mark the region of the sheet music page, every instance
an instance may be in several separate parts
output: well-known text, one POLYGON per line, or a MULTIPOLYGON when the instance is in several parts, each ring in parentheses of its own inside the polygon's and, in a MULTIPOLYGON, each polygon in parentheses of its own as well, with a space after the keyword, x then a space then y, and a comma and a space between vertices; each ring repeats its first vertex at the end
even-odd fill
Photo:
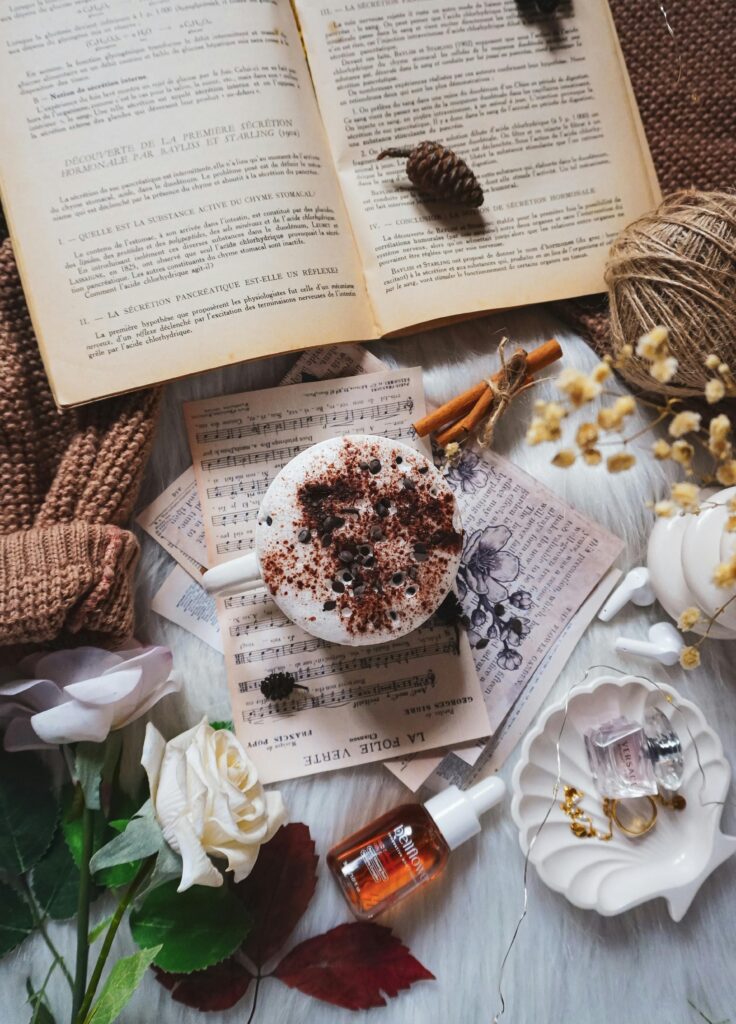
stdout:
POLYGON ((494 773, 500 769, 530 726, 583 634, 622 576, 618 569, 610 569, 569 620, 542 658, 537 667, 511 707, 502 723, 489 740, 462 746, 451 751, 444 750, 385 762, 385 767, 415 792, 422 785, 442 782, 464 786, 470 781, 494 773))
POLYGON ((207 566, 207 551, 200 503, 193 469, 190 465, 176 480, 136 517, 136 522, 165 549, 194 580, 199 580, 203 568, 207 566))
POLYGON ((606 0, 563 4, 550 16, 516 0, 450 3, 445 0, 296 0, 319 104, 366 277, 368 290, 382 333, 457 314, 571 297, 604 290, 603 267, 613 237, 628 223, 657 204, 660 192, 606 0), (430 139, 451 147, 474 170, 484 190, 485 203, 479 211, 421 198, 406 177, 406 159, 375 159, 384 148, 411 146, 430 139))
POLYGON ((214 599, 179 566, 176 566, 152 599, 151 610, 188 631, 221 653, 223 648, 214 599))
MULTIPOLYGON (((273 782, 468 740, 489 734, 482 696, 466 637, 446 626, 427 624, 404 638, 371 647, 342 647, 314 638, 284 618, 263 588, 217 601, 236 733, 258 766, 263 782, 273 782), (286 701, 268 702, 259 691, 262 680, 273 671, 290 671, 309 691, 296 690, 286 701)), ((285 463, 314 442, 346 433, 374 433, 417 444, 411 422, 425 412, 421 369, 397 370, 321 382, 310 381, 269 390, 214 398, 185 405, 185 416, 203 513, 211 565, 251 549, 258 507, 271 479, 285 463)))
POLYGON ((4 101, 0 130, 0 179, 4 205, 33 322, 57 402, 65 406, 234 362, 321 344, 377 336, 351 229, 326 141, 297 27, 288 1, 234 0, 177 3, 131 0, 121 4, 83 0, 32 0, 4 5, 0 22, 0 80, 4 101))

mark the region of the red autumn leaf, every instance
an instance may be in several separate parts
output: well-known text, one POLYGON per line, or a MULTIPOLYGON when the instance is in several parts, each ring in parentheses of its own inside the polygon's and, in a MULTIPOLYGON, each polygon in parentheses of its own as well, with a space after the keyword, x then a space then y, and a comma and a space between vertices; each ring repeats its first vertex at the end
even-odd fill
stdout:
POLYGON ((166 972, 155 966, 152 969, 158 982, 170 991, 173 999, 185 1005, 201 1011, 210 1011, 225 1010, 234 1006, 245 994, 252 979, 246 968, 231 957, 220 963, 200 971, 184 974, 166 972))
POLYGON ((316 868, 318 857, 307 825, 298 822, 284 825, 268 843, 261 848, 254 868, 248 877, 234 888, 253 916, 253 926, 242 948, 246 955, 260 968, 280 950, 308 906, 316 885, 316 868))
POLYGON ((355 922, 341 925, 299 944, 286 955, 272 973, 284 983, 314 997, 351 1010, 365 1009, 387 1005, 381 993, 393 997, 419 980, 434 980, 434 976, 416 959, 388 927, 364 922, 355 922))

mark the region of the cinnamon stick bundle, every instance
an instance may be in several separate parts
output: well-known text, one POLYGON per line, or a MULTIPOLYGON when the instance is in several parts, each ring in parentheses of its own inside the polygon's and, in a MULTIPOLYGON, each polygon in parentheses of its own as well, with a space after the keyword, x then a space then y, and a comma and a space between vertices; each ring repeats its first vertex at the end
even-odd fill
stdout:
MULTIPOLYGON (((494 399, 494 392, 487 380, 483 380, 416 422, 414 427, 419 437, 438 432, 437 441, 442 445, 468 435, 491 410, 494 399)), ((551 339, 528 353, 519 348, 506 366, 510 368, 513 360, 521 358, 525 360, 525 374, 521 386, 529 382, 535 374, 562 357, 562 350, 556 339, 551 339)), ((490 378, 496 386, 505 384, 506 374, 502 368, 490 378)))

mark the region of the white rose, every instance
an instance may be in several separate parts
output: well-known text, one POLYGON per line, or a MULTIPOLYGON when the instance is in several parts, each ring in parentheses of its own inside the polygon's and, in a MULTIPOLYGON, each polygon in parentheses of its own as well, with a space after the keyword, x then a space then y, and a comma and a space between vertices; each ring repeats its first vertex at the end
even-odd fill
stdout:
POLYGON ((179 893, 193 885, 221 886, 224 879, 207 855, 225 858, 236 882, 245 878, 253 868, 261 845, 269 840, 288 817, 279 791, 266 792, 259 781, 257 771, 234 735, 230 731, 213 729, 204 718, 198 725, 167 742, 152 724, 148 723, 141 762, 147 774, 154 811, 167 842, 183 859, 183 869, 179 893))

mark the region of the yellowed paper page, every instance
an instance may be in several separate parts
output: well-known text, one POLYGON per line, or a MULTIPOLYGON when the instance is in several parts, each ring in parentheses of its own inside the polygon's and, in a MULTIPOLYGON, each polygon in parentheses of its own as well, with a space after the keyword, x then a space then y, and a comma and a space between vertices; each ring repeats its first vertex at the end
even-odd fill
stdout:
POLYGON ((152 599, 151 607, 153 611, 191 633, 222 654, 223 648, 214 599, 196 582, 187 573, 181 566, 176 566, 152 599))
MULTIPOLYGON (((488 735, 489 729, 482 694, 466 637, 433 622, 396 641, 368 647, 344 647, 315 638, 287 620, 263 588, 217 601, 236 734, 256 764, 265 783, 361 764, 488 735), (259 688, 264 678, 275 671, 288 671, 309 688, 281 701, 266 701, 259 688)), ((323 382, 309 380, 282 388, 209 399, 184 405, 211 565, 252 549, 258 507, 271 479, 285 463, 314 442, 348 433, 373 433, 418 444, 410 422, 425 411, 420 368, 369 373, 323 382)), ((325 363, 313 360, 312 370, 325 363)))
POLYGON ((564 5, 550 18, 534 12, 523 18, 515 0, 451 3, 446 0, 296 0, 317 95, 379 324, 384 333, 449 315, 575 296, 602 290, 604 260, 612 238, 626 223, 656 204, 659 191, 605 0, 564 5), (418 197, 405 175, 405 160, 375 159, 388 146, 411 146, 427 138, 447 144, 472 167, 484 187, 486 201, 480 210, 466 210, 418 197))
POLYGON ((199 581, 207 562, 207 551, 201 515, 201 510, 193 468, 191 466, 136 517, 136 522, 167 551, 194 580, 199 581))
POLYGON ((228 0, 204 5, 131 0, 116 7, 79 0, 34 0, 7 6, 0 21, 0 88, 4 100, 0 131, 0 187, 33 320, 57 401, 64 406, 237 361, 335 341, 357 340, 376 334, 358 259, 321 124, 300 40, 288 1, 228 0))

